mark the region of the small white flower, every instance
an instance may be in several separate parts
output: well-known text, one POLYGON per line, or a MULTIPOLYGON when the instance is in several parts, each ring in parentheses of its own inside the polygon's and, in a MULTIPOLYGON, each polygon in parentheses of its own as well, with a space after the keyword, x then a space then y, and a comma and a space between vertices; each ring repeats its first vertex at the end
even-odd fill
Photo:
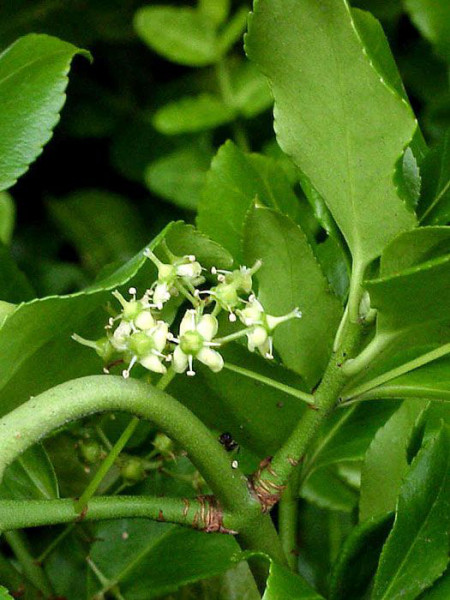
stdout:
POLYGON ((163 304, 167 302, 171 298, 171 294, 169 289, 169 285, 165 282, 158 282, 155 286, 153 294, 153 301, 156 306, 159 310, 162 310, 163 304))
POLYGON ((120 323, 114 332, 110 340, 112 345, 117 351, 121 352, 127 350, 128 346, 128 341, 133 329, 131 323, 128 321, 121 321, 120 323))
POLYGON ((178 345, 173 354, 173 368, 177 373, 181 373, 187 370, 187 375, 195 375, 193 368, 193 359, 195 358, 207 366, 214 372, 220 371, 223 367, 224 362, 222 356, 211 347, 215 345, 213 339, 217 332, 218 328, 217 319, 210 314, 198 315, 197 311, 191 309, 186 311, 180 325, 178 345))
POLYGON ((128 338, 127 349, 131 355, 131 360, 128 368, 123 371, 123 376, 127 378, 133 366, 137 362, 149 370, 155 372, 163 374, 168 370, 162 362, 166 358, 163 352, 167 342, 169 330, 168 324, 163 321, 159 321, 151 330, 141 331, 134 333, 128 338))

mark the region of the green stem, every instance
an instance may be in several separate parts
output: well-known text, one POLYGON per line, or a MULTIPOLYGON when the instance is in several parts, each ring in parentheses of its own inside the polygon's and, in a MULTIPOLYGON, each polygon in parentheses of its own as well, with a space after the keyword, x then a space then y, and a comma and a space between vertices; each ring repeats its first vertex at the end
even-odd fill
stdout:
POLYGON ((380 356, 397 336, 398 332, 394 333, 388 333, 376 335, 372 340, 360 354, 354 358, 347 361, 343 368, 345 374, 349 377, 356 375, 367 369, 372 365, 373 361, 380 356))
POLYGON ((237 373, 246 377, 262 383, 305 402, 309 404, 314 404, 314 399, 312 395, 297 389, 255 372, 229 363, 225 363, 224 368, 230 371, 237 373))
MULTIPOLYGON (((20 531, 10 531, 4 533, 4 537, 10 546, 21 565, 24 574, 41 593, 46 597, 51 597, 53 594, 53 589, 44 571, 30 554, 25 537, 20 531)), ((12 501, 11 503, 14 507, 18 501, 12 501)), ((1 526, 0 531, 5 531, 1 526)))
POLYGON ((420 356, 404 364, 352 389, 345 393, 344 402, 350 400, 378 387, 387 382, 393 379, 427 364, 450 353, 450 343, 449 343, 420 356))
MULTIPOLYGON (((186 499, 178 498, 138 496, 98 496, 91 499, 82 518, 74 509, 72 499, 38 500, 0 500, 0 530, 11 531, 25 527, 32 527, 97 520, 128 518, 148 518, 154 520, 180 524, 202 530, 208 529, 208 524, 218 516, 216 507, 207 499, 186 499)), ((222 512, 221 521, 225 533, 230 532, 237 532, 236 528, 241 525, 239 518, 234 516, 227 512, 222 512)), ((67 535, 66 531, 62 532, 67 535)))
POLYGON ((363 283, 365 270, 367 265, 361 262, 355 261, 353 265, 350 283, 348 306, 348 314, 351 323, 360 323, 360 302, 362 297, 363 289, 362 285, 363 283))
MULTIPOLYGON (((128 442, 131 438, 140 422, 140 418, 134 417, 132 419, 101 465, 75 505, 77 512, 81 513, 84 509, 92 496, 94 495, 104 478, 111 468, 128 442)), ((157 389, 164 390, 172 380, 176 373, 170 368, 161 378, 155 386, 157 389)))
POLYGON ((282 546, 287 559, 288 564, 292 571, 298 572, 298 538, 297 534, 298 528, 298 490, 300 470, 297 468, 290 480, 280 500, 278 516, 280 537, 282 546))
POLYGON ((338 402, 341 391, 348 378, 341 367, 347 358, 353 356, 360 343, 362 332, 361 325, 348 322, 340 350, 332 356, 321 383, 314 394, 315 402, 303 415, 289 438, 277 452, 269 463, 256 474, 253 482, 254 488, 262 503, 269 507, 277 502, 295 468, 302 460, 310 443, 335 407, 338 402))

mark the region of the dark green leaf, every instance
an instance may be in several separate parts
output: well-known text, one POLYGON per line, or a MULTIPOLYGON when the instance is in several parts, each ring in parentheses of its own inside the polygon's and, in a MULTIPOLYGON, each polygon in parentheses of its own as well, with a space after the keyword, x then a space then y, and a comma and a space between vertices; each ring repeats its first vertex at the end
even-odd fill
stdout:
POLYGON ((379 517, 395 509, 397 497, 404 477, 409 467, 407 459, 407 446, 416 421, 426 406, 424 401, 405 401, 384 426, 378 430, 366 454, 361 475, 361 489, 359 509, 359 517, 361 521, 379 517), (389 468, 385 469, 388 463, 389 468))
POLYGON ((413 22, 419 30, 435 47, 438 54, 448 62, 450 63, 450 5, 447 0, 405 0, 404 5, 413 22))
POLYGON ((275 562, 271 562, 267 586, 262 600, 283 600, 288 598, 294 600, 323 600, 323 596, 314 591, 306 582, 303 578, 294 574, 284 566, 279 565, 275 562))
POLYGON ((450 525, 450 513, 448 503, 450 495, 449 467, 450 457, 450 442, 448 432, 444 426, 438 434, 419 453, 414 461, 402 487, 397 506, 395 523, 382 552, 373 592, 373 600, 394 600, 398 599, 413 600, 422 591, 430 586, 445 570, 448 560, 448 533, 450 525))
POLYGON ((301 497, 321 508, 337 511, 352 513, 357 503, 357 491, 353 488, 339 476, 337 469, 329 468, 322 468, 314 472, 301 487, 300 494, 301 497))
POLYGON ((370 519, 353 529, 341 548, 336 562, 333 567, 330 579, 330 591, 329 600, 360 600, 369 584, 377 565, 380 552, 393 523, 393 515, 389 513, 375 518, 370 519))
POLYGON ((392 177, 395 165, 412 137, 416 126, 412 112, 406 102, 385 83, 365 53, 347 3, 343 0, 326 0, 318 3, 313 0, 257 0, 251 17, 246 44, 248 54, 269 78, 275 98, 275 114, 277 135, 280 146, 304 172, 327 204, 346 238, 356 261, 363 265, 381 253, 384 246, 400 232, 415 226, 415 216, 398 197, 392 177))
POLYGON ((428 590, 420 596, 420 600, 447 600, 450 596, 450 570, 448 569, 444 575, 428 590))
POLYGON ((215 128, 219 126, 233 121, 236 115, 233 109, 216 96, 208 93, 204 93, 198 96, 187 96, 169 103, 158 110, 154 115, 152 119, 152 123, 158 132, 168 135, 175 135, 187 133, 195 133, 215 128))
POLYGON ((423 224, 437 225, 442 224, 444 225, 450 223, 450 129, 438 147, 429 152, 421 166, 422 182, 422 191, 419 208, 420 219, 423 224))
POLYGON ((32 299, 35 295, 33 289, 24 274, 21 272, 12 258, 9 250, 0 242, 0 300, 13 303, 17 303, 32 299))
POLYGON ((67 74, 73 57, 77 54, 89 55, 72 45, 50 36, 31 34, 18 40, 0 55, 0 191, 11 187, 37 157, 52 135, 52 131, 59 119, 59 113, 65 101, 65 91, 68 81, 67 74))
POLYGON ((45 451, 42 446, 36 445, 27 450, 6 469, 0 488, 0 497, 4 499, 53 499, 59 496, 58 486, 55 473, 52 465, 45 451))
POLYGON ((285 365, 302 375, 311 387, 317 382, 328 360, 335 333, 341 314, 340 302, 330 289, 327 282, 302 230, 287 217, 266 208, 255 208, 250 214, 247 221, 245 237, 245 252, 247 260, 250 264, 259 259, 263 262, 257 274, 259 289, 258 296, 267 312, 276 316, 288 313, 298 306, 302 312, 302 318, 279 326, 274 335, 274 344, 285 365))
POLYGON ((136 13, 134 23, 135 29, 140 38, 154 50, 169 60, 188 66, 203 66, 214 63, 218 58, 218 54, 215 24, 203 13, 194 9, 185 7, 181 8, 166 6, 145 6, 136 13))

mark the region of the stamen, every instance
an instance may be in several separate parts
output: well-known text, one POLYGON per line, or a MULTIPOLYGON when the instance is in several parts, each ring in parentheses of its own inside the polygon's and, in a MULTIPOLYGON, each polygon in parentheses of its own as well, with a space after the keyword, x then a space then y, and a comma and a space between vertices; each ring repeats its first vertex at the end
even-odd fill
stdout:
POLYGON ((230 322, 236 322, 237 318, 235 313, 231 312, 228 317, 230 322))
POLYGON ((273 342, 272 337, 270 337, 268 338, 269 346, 269 350, 266 354, 265 357, 270 360, 271 360, 274 358, 273 353, 273 342))
POLYGON ((211 274, 216 275, 217 273, 217 269, 214 265, 211 269, 211 274))
POLYGON ((133 300, 137 299, 136 298, 137 291, 135 287, 130 287, 128 291, 130 295, 131 295, 133 296, 133 300))
POLYGON ((103 367, 103 373, 108 374, 110 374, 110 372, 108 368, 107 367, 103 367))
POLYGON ((189 370, 185 373, 189 376, 195 376, 195 372, 193 369, 193 357, 192 355, 188 355, 188 358, 189 370))

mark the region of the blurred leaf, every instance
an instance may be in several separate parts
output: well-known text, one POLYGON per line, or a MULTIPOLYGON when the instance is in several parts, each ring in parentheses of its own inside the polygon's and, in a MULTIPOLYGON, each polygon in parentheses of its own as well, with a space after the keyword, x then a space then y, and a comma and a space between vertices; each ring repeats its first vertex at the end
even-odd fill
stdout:
POLYGON ((199 0, 198 5, 199 11, 206 15, 209 19, 217 25, 219 25, 224 22, 227 18, 229 13, 230 7, 230 0, 199 0))
POLYGON ((206 130, 211 129, 230 122, 235 118, 235 114, 234 110, 223 102, 220 98, 208 93, 204 93, 198 96, 187 96, 169 103, 158 110, 152 118, 152 123, 157 131, 164 134, 169 135, 188 133, 195 133, 206 130))
POLYGON ((50 214, 62 231, 77 249, 86 268, 95 274, 103 267, 109 263, 115 262, 120 263, 130 258, 145 242, 145 231, 142 222, 133 206, 120 196, 106 191, 100 190, 87 189, 74 192, 62 199, 53 200, 48 203, 50 214))
POLYGON ((0 300, 12 303, 17 303, 35 298, 35 294, 32 287, 23 273, 21 272, 12 258, 9 250, 0 242, 0 300))
POLYGON ((14 203, 10 195, 5 192, 0 192, 0 242, 8 247, 11 241, 15 220, 15 208, 14 203))
POLYGON ((73 57, 77 54, 90 55, 86 52, 56 38, 44 35, 31 34, 18 40, 0 55, 0 190, 10 188, 42 151, 42 147, 48 142, 59 119, 59 113, 65 101, 65 91, 68 81, 67 74, 73 57))
POLYGON ((183 8, 166 6, 145 6, 137 11, 134 21, 135 30, 140 38, 149 46, 167 59, 183 65, 199 67, 214 63, 218 58, 218 53, 215 24, 203 13, 195 9, 184 7, 183 8))
POLYGON ((244 33, 246 26, 249 12, 247 7, 244 6, 239 8, 229 21, 223 28, 221 32, 219 33, 217 42, 219 55, 223 56, 231 49, 233 45, 241 39, 244 33))
POLYGON ((381 515, 376 518, 371 518, 354 528, 345 541, 331 572, 329 600, 360 600, 369 584, 376 569, 381 550, 393 523, 393 515, 389 513, 381 515))
POLYGON ((346 2, 331 0, 319 3, 309 0, 258 0, 250 20, 246 46, 249 57, 256 62, 270 80, 275 99, 276 130, 279 144, 308 177, 327 204, 347 240, 354 257, 360 264, 365 264, 380 254, 385 245, 400 232, 414 227, 415 217, 398 197, 392 178, 394 167, 414 133, 415 121, 410 107, 385 84, 365 54, 346 2))
POLYGON ((300 494, 301 497, 321 508, 337 511, 352 513, 357 503, 357 494, 356 490, 351 488, 338 474, 336 470, 332 468, 322 468, 314 472, 301 487, 300 494))
POLYGON ((449 546, 448 534, 450 523, 450 512, 447 507, 450 494, 449 476, 450 444, 448 432, 444 426, 434 439, 421 450, 414 461, 401 489, 397 507, 395 523, 382 552, 373 590, 373 600, 387 599, 392 600, 399 598, 413 600, 422 591, 428 587, 444 572, 448 562, 449 546))
POLYGON ((246 215, 257 196, 259 202, 290 216, 295 219, 298 214, 298 201, 289 182, 275 160, 257 155, 245 155, 236 145, 229 140, 219 150, 212 162, 210 170, 207 175, 206 183, 198 210, 197 224, 199 228, 230 251, 237 262, 243 264, 242 241, 246 215))
POLYGON ((361 522, 373 518, 377 518, 395 509, 397 497, 405 475, 409 467, 407 459, 407 447, 415 424, 425 407, 425 401, 405 401, 384 426, 378 430, 366 454, 362 470, 359 510, 359 518, 361 522), (388 463, 389 469, 385 469, 388 463))
POLYGON ((246 118, 252 118, 271 107, 273 100, 266 78, 257 70, 253 64, 247 61, 243 61, 231 71, 231 83, 233 104, 242 116, 246 118))
POLYGON ((287 217, 266 208, 255 208, 249 215, 246 226, 244 246, 247 261, 250 265, 260 258, 262 265, 256 276, 259 284, 258 297, 268 313, 276 316, 286 314, 298 306, 302 312, 302 318, 279 326, 274 333, 274 345, 285 365, 302 375, 311 388, 315 385, 322 374, 329 357, 334 337, 341 315, 341 306, 339 301, 330 289, 327 282, 302 230, 287 217))
POLYGON ((196 210, 206 178, 206 174, 212 158, 211 151, 202 144, 192 144, 183 147, 168 155, 161 157, 149 165, 145 172, 145 181, 148 187, 156 194, 170 201, 184 209, 196 210))
POLYGON ((86 534, 79 534, 78 528, 67 537, 61 541, 53 552, 52 551, 44 564, 45 570, 58 597, 68 600, 86 600, 88 597, 87 593, 88 569, 86 558, 88 551, 87 543, 82 544, 80 538, 85 537, 86 534))
POLYGON ((448 62, 450 63, 450 5, 447 0, 404 0, 404 5, 413 22, 419 30, 435 47, 437 53, 448 62))
POLYGON ((12 596, 10 596, 7 589, 2 586, 0 586, 0 600, 12 600, 12 596))
MULTIPOLYGON (((96 540, 91 548, 90 555, 92 562, 108 581, 118 586, 122 595, 129 600, 148 600, 176 590, 183 585, 224 572, 231 566, 231 557, 238 549, 238 545, 232 536, 211 535, 168 524, 139 519, 102 522, 97 527, 96 540)), ((103 587, 97 584, 97 592, 103 587)))
POLYGON ((425 225, 447 225, 450 221, 450 130, 448 130, 441 144, 436 148, 430 151, 421 165, 422 181, 422 192, 419 205, 420 221, 425 225))
POLYGON ((34 499, 38 500, 47 499, 54 499, 59 497, 58 485, 53 467, 44 449, 41 445, 35 445, 30 448, 21 455, 6 469, 0 488, 0 497, 3 499, 34 499))

